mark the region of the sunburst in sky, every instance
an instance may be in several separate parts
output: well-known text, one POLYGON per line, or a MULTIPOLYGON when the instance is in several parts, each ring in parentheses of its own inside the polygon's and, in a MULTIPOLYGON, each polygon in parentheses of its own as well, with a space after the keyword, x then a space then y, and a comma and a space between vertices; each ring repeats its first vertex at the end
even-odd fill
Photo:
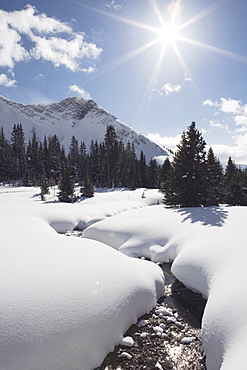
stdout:
POLYGON ((246 72, 247 54, 246 46, 247 24, 245 17, 247 13, 247 2, 243 0, 228 1, 222 0, 137 0, 133 1, 113 0, 59 0, 41 2, 37 0, 32 0, 30 5, 26 7, 26 0, 13 0, 1 4, 0 15, 2 27, 0 31, 0 94, 12 100, 28 104, 58 101, 69 95, 79 95, 86 99, 93 99, 104 108, 128 124, 145 134, 150 135, 162 144, 173 149, 179 135, 194 119, 198 124, 198 128, 202 130, 208 143, 224 161, 230 154, 239 163, 247 163, 247 109, 246 92, 247 76, 246 72))

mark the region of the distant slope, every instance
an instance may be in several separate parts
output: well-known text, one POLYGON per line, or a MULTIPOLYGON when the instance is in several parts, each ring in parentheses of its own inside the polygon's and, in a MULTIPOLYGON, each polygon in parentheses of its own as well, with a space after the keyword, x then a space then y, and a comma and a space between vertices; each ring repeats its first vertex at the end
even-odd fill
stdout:
POLYGON ((79 97, 69 97, 57 103, 32 105, 25 105, 13 102, 0 96, 0 124, 4 129, 6 137, 10 138, 11 132, 14 124, 21 123, 27 140, 31 137, 34 126, 40 140, 43 140, 44 135, 48 136, 56 134, 63 146, 68 150, 73 134, 79 142, 84 141, 88 149, 92 140, 102 142, 106 131, 107 125, 113 125, 116 131, 118 138, 122 140, 125 145, 128 142, 133 142, 135 147, 138 158, 142 150, 146 156, 147 161, 154 157, 165 156, 171 155, 163 148, 151 141, 146 137, 118 119, 106 111, 92 100, 87 101, 79 97))

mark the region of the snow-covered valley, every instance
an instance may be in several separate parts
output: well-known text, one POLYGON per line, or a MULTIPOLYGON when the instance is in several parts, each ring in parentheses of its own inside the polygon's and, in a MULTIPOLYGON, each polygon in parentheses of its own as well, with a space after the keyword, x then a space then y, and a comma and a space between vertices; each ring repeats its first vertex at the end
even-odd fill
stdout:
POLYGON ((141 316, 153 309, 164 290, 164 278, 161 268, 154 263, 131 257, 145 257, 154 262, 173 262, 172 273, 188 287, 203 294, 207 301, 202 322, 202 336, 208 370, 245 368, 245 356, 244 349, 247 343, 247 314, 246 310, 247 296, 243 288, 246 280, 246 262, 247 254, 245 236, 246 207, 225 207, 166 209, 162 203, 163 194, 156 190, 101 189, 95 193, 95 197, 72 204, 62 204, 55 200, 53 190, 44 203, 40 199, 39 188, 9 187, 0 187, 1 217, 1 277, 0 370, 36 369, 89 370, 99 366, 105 357, 123 338, 125 332, 141 316), (59 234, 75 228, 83 229, 82 238, 69 238, 59 234))

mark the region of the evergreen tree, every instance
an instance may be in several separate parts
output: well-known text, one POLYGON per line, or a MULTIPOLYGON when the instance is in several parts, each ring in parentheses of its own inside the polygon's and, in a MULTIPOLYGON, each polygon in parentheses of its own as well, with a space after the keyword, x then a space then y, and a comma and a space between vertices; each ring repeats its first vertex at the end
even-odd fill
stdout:
POLYGON ((45 195, 48 194, 49 194, 49 186, 47 178, 43 175, 41 181, 41 200, 44 201, 45 201, 45 195))
POLYGON ((242 172, 242 194, 241 205, 246 206, 247 206, 247 169, 244 169, 242 172))
POLYGON ((44 174, 47 179, 49 179, 50 175, 49 162, 48 145, 46 136, 44 136, 42 148, 42 160, 43 164, 44 174))
POLYGON ((138 170, 137 161, 134 145, 128 142, 125 149, 122 150, 120 166, 120 180, 121 186, 128 187, 132 189, 134 189, 138 186, 139 182, 138 183, 139 174, 138 170))
POLYGON ((65 170, 62 174, 59 183, 59 187, 60 193, 59 191, 58 197, 59 201, 63 202, 70 203, 74 201, 74 180, 69 170, 70 169, 65 169, 65 170))
POLYGON ((246 174, 241 169, 236 167, 230 156, 226 166, 224 177, 224 183, 225 193, 224 200, 227 204, 232 206, 241 205, 247 205, 247 187, 246 174))
POLYGON ((26 152, 26 162, 24 180, 24 185, 27 186, 36 186, 41 183, 40 182, 41 177, 44 171, 43 158, 43 152, 41 143, 38 140, 36 131, 33 128, 32 135, 32 139, 30 140, 29 141, 26 152))
POLYGON ((140 156, 139 164, 140 178, 140 183, 141 187, 147 187, 147 168, 146 157, 143 152, 144 151, 141 151, 140 156))
POLYGON ((223 170, 221 165, 219 161, 215 156, 213 152, 213 149, 210 147, 208 151, 206 162, 206 173, 207 189, 206 193, 207 195, 206 204, 207 206, 218 205, 223 201, 223 170))
POLYGON ((164 203, 169 206, 194 207, 202 206, 206 205, 206 188, 205 173, 206 175, 205 158, 206 154, 205 149, 206 144, 200 132, 196 128, 195 122, 193 122, 188 128, 187 132, 182 135, 181 141, 175 154, 168 177, 164 185, 165 194, 164 203))
POLYGON ((234 176, 235 173, 236 175, 237 169, 237 168, 233 162, 231 157, 229 157, 228 160, 225 170, 224 177, 224 202, 230 205, 234 205, 235 202, 232 196, 232 191, 235 183, 238 176, 234 176))
POLYGON ((79 164, 78 173, 78 180, 81 185, 83 180, 84 179, 88 169, 88 161, 89 163, 88 156, 86 151, 86 147, 84 142, 81 142, 80 144, 79 151, 78 166, 79 164))
POLYGON ((118 163, 119 165, 118 158, 119 160, 118 142, 117 137, 115 129, 112 125, 108 125, 107 128, 104 140, 105 152, 105 167, 107 182, 106 186, 110 188, 110 187, 114 187, 116 186, 118 170, 118 163))
POLYGON ((49 163, 48 172, 48 178, 51 179, 51 183, 57 184, 62 171, 62 170, 61 147, 58 139, 56 135, 55 135, 48 138, 48 165, 49 163))
POLYGON ((73 134, 71 141, 68 157, 68 166, 70 169, 71 173, 75 180, 75 182, 78 182, 79 178, 79 147, 78 142, 73 134))
POLYGON ((234 164, 231 157, 229 157, 225 170, 224 179, 224 183, 226 187, 228 183, 229 183, 237 169, 236 165, 234 164))
POLYGON ((13 154, 12 156, 11 171, 11 176, 14 181, 22 178, 25 168, 25 141, 24 134, 22 126, 22 124, 15 124, 12 131, 11 138, 11 146, 13 154))
POLYGON ((163 192, 164 190, 164 185, 168 178, 168 175, 171 168, 171 163, 169 159, 170 158, 166 158, 163 164, 162 165, 160 172, 160 187, 163 192))
POLYGON ((86 175, 84 181, 84 182, 80 190, 82 194, 83 197, 93 197, 94 195, 94 187, 93 182, 90 176, 88 175, 86 175))
POLYGON ((147 171, 147 187, 151 189, 159 188, 159 167, 157 163, 156 159, 151 159, 148 166, 147 171))
POLYGON ((98 141, 91 141, 89 159, 88 164, 87 173, 90 174, 93 183, 97 184, 99 183, 100 173, 102 171, 101 167, 100 152, 99 146, 97 142, 98 141))
POLYGON ((6 184, 4 183, 8 181, 9 181, 9 172, 11 160, 11 149, 9 144, 5 137, 4 131, 3 127, 1 127, 0 132, 0 183, 6 184))

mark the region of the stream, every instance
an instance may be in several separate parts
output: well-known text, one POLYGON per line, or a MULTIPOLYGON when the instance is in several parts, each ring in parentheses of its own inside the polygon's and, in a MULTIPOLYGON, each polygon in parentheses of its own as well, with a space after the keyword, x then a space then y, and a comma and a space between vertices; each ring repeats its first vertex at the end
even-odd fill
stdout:
MULTIPOLYGON (((156 307, 148 314, 141 317, 135 325, 132 325, 124 335, 133 339, 133 343, 130 347, 129 344, 119 345, 114 348, 114 351, 108 354, 102 364, 96 370, 172 370, 205 370, 205 356, 201 341, 201 321, 206 302, 200 294, 195 293, 188 289, 171 274, 171 264, 158 264, 162 269, 165 276, 165 280, 164 295, 159 300, 156 307)), ((65 234, 71 236, 81 236, 81 231, 75 231, 65 234)))
POLYGON ((118 345, 105 359, 101 366, 94 370, 153 370, 157 369, 164 370, 205 370, 205 356, 201 341, 201 320, 206 301, 200 294, 194 293, 188 289, 172 275, 170 269, 172 264, 160 264, 166 278, 165 285, 164 296, 160 299, 156 307, 148 314, 141 317, 136 324, 131 326, 124 336, 129 336, 133 338, 134 344, 130 347, 122 345, 118 345), (162 315, 161 312, 168 310, 169 315, 162 315), (156 328, 164 328, 163 333, 156 328))

